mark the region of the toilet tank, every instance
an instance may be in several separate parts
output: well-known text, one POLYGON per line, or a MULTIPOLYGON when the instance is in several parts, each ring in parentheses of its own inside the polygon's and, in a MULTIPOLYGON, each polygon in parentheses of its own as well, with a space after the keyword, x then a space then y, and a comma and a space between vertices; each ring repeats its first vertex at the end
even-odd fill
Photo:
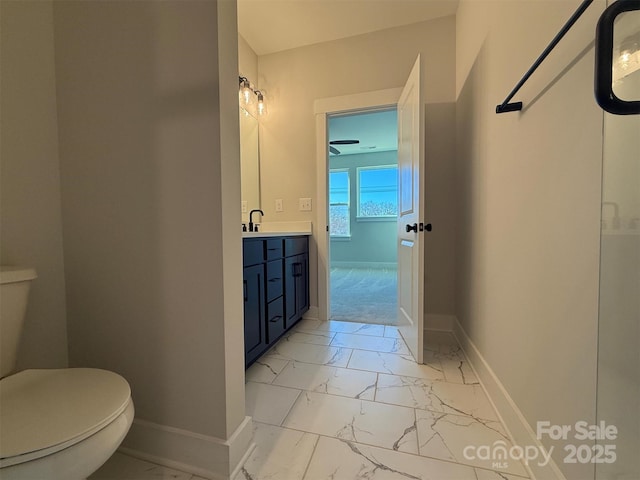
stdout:
POLYGON ((31 281, 37 277, 35 270, 30 268, 1 266, 0 271, 0 378, 4 377, 13 372, 15 368, 18 347, 22 333, 30 285, 31 281))

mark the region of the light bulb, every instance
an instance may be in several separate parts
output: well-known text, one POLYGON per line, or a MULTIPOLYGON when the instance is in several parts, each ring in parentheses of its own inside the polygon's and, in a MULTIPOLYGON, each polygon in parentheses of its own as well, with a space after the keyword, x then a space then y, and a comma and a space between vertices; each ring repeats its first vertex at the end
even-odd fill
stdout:
POLYGON ((251 102, 253 94, 253 90, 251 89, 249 81, 245 79, 241 84, 240 94, 242 102, 246 105, 249 105, 251 102))
POLYGON ((259 91, 257 91, 258 102, 257 105, 257 110, 259 115, 265 115, 267 112, 266 104, 265 103, 263 94, 259 91))

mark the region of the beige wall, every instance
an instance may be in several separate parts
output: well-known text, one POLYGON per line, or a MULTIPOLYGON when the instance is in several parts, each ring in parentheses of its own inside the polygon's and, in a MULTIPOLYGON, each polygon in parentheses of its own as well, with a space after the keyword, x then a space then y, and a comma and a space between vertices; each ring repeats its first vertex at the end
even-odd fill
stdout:
POLYGON ((240 191, 235 2, 55 2, 55 22, 63 212, 67 285, 70 365, 103 367, 120 373, 131 383, 137 418, 125 446, 146 454, 163 457, 220 474, 234 465, 212 465, 215 449, 224 447, 244 419, 244 379, 241 280, 240 191), (163 435, 183 439, 170 449, 160 439, 163 435))
MULTIPOLYGON (((460 323, 534 430, 539 419, 556 424, 573 424, 579 420, 594 421, 596 376, 601 165, 603 115, 593 98, 593 40, 596 21, 604 2, 595 2, 515 98, 524 102, 523 112, 495 115, 495 109, 576 8, 573 2, 525 1, 516 2, 462 1, 457 17, 457 188, 458 196, 457 271, 457 315, 460 323)), ((593 478, 592 466, 563 464, 565 452, 557 444, 554 458, 568 479, 593 478)))
MULTIPOLYGON (((317 206, 316 177, 316 149, 314 101, 319 99, 398 87, 404 84, 417 55, 422 54, 424 69, 424 86, 426 103, 427 221, 434 223, 434 230, 427 239, 426 312, 451 314, 454 310, 453 289, 454 254, 453 191, 455 116, 455 17, 445 17, 440 19, 258 57, 259 84, 269 101, 269 114, 261 123, 261 192, 264 221, 313 221, 316 233, 325 230, 316 220, 317 211, 299 212, 297 200, 301 197, 311 197, 317 206), (275 213, 275 201, 283 198, 284 212, 275 213)), ((314 274, 316 265, 312 265, 311 304, 317 306, 317 288, 314 274)))
POLYGON ((242 36, 238 34, 238 64, 239 74, 248 78, 251 82, 258 83, 258 56, 242 36))
POLYGON ((48 2, 24 2, 2 1, 0 5, 1 29, 1 76, 0 110, 2 118, 0 136, 0 248, 2 265, 19 265, 35 267, 39 278, 32 283, 24 333, 18 354, 18 368, 59 368, 67 365, 66 317, 58 154, 58 138, 56 110, 52 4, 48 2))

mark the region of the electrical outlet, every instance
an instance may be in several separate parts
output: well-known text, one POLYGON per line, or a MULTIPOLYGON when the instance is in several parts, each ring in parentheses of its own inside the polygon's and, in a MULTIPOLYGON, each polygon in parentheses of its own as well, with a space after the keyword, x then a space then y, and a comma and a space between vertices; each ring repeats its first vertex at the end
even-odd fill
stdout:
POLYGON ((281 199, 276 199, 275 202, 275 211, 278 212, 283 212, 283 200, 281 199))
POLYGON ((312 211, 312 199, 310 198, 300 198, 299 201, 299 210, 302 211, 312 211))
POLYGON ((241 204, 242 213, 247 213, 248 209, 247 201, 242 201, 241 204))

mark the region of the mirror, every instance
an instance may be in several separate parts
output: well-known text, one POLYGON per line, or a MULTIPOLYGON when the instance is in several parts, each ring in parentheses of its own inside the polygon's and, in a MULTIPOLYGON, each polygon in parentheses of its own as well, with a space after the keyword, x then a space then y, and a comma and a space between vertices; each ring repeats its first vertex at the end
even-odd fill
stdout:
POLYGON ((249 210, 260 208, 260 184, 258 123, 257 119, 244 109, 240 107, 240 145, 241 167, 241 181, 242 219, 243 222, 247 221, 249 210))
POLYGON ((595 95, 599 105, 606 111, 613 114, 623 115, 636 114, 640 113, 640 100, 637 87, 640 74, 640 0, 629 0, 625 2, 618 1, 609 6, 599 19, 596 33, 595 82, 595 95))
POLYGON ((635 100, 640 100, 640 92, 637 87, 638 84, 637 79, 640 75, 640 11, 622 13, 616 17, 614 24, 613 45, 614 50, 613 55, 614 59, 612 69, 613 80, 612 85, 614 94, 623 101, 629 102, 635 100))

